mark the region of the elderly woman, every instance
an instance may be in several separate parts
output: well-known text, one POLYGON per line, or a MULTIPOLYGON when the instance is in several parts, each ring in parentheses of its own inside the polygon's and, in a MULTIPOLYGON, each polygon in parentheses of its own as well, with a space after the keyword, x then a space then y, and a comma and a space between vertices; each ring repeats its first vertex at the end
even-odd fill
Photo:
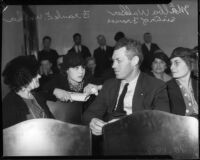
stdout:
POLYGON ((160 79, 165 82, 169 81, 171 78, 172 77, 165 72, 167 71, 169 64, 169 59, 167 55, 161 51, 160 50, 156 52, 155 52, 152 64, 152 71, 151 69, 150 75, 151 75, 159 79, 160 79))
POLYGON ((198 81, 192 78, 191 79, 191 74, 192 66, 194 55, 190 49, 181 47, 177 47, 179 48, 174 49, 172 53, 170 58, 171 64, 171 68, 170 68, 172 73, 173 79, 168 82, 167 83, 168 92, 169 96, 171 111, 172 113, 180 115, 184 115, 189 116, 194 115, 198 115, 198 81))
POLYGON ((90 79, 86 76, 85 75, 85 61, 80 55, 76 54, 75 54, 71 51, 63 57, 63 62, 61 67, 62 71, 63 72, 59 74, 52 79, 49 83, 44 86, 43 91, 47 93, 48 97, 50 94, 49 100, 54 100, 58 99, 62 101, 72 101, 72 96, 71 98, 72 92, 74 92, 83 93, 83 92, 89 95, 92 94, 98 94, 98 90, 100 90, 102 86, 100 85, 95 85, 90 83, 90 79))
POLYGON ((3 128, 6 128, 21 122, 29 119, 40 118, 54 118, 53 116, 49 110, 46 104, 46 102, 42 95, 33 91, 35 88, 39 87, 39 81, 40 75, 38 74, 38 70, 39 66, 33 56, 20 56, 10 61, 6 66, 4 72, 3 70, 4 83, 8 85, 10 87, 11 91, 7 94, 3 100, 3 128))

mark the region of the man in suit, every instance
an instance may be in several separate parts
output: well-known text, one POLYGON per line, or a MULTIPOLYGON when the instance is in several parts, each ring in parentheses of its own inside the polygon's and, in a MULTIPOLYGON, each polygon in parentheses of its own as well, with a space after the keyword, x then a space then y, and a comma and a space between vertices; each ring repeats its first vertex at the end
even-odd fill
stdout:
POLYGON ((57 64, 56 63, 58 56, 58 55, 57 51, 51 48, 51 41, 52 41, 51 37, 47 36, 44 36, 43 39, 43 50, 39 51, 38 56, 38 61, 41 62, 44 57, 46 58, 47 56, 52 64, 52 69, 54 73, 58 72, 57 64))
POLYGON ((73 36, 74 45, 68 52, 68 53, 72 51, 76 53, 81 55, 85 60, 86 58, 91 56, 91 54, 88 48, 88 47, 85 46, 81 44, 81 35, 79 33, 75 33, 73 36))
POLYGON ((141 71, 146 72, 150 72, 151 70, 151 66, 153 59, 154 52, 159 49, 160 49, 158 45, 156 43, 152 43, 152 37, 151 33, 146 32, 145 34, 144 32, 143 40, 144 38, 144 43, 142 45, 142 51, 144 59, 140 67, 141 71))
POLYGON ((96 65, 94 76, 97 77, 101 77, 104 72, 108 69, 111 68, 112 62, 113 47, 109 46, 106 44, 106 40, 104 36, 105 35, 98 35, 97 37, 97 41, 99 45, 99 47, 98 48, 94 50, 94 54, 93 55, 95 59, 96 65))
POLYGON ((111 79, 105 82, 102 89, 99 94, 94 101, 84 113, 83 118, 84 123, 89 125, 94 135, 102 135, 102 130, 103 126, 110 122, 118 119, 124 116, 129 115, 136 111, 147 110, 155 110, 153 109, 169 112, 169 101, 166 88, 166 84, 160 80, 141 72, 139 68, 143 58, 140 47, 141 46, 139 42, 135 40, 123 38, 117 43, 112 57, 113 61, 112 69, 114 69, 116 77, 115 79, 111 79))

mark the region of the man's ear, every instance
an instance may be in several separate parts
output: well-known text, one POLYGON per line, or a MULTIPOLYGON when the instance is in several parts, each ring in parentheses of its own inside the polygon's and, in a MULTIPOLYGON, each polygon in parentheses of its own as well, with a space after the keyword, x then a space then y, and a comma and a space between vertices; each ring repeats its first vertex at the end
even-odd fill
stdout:
POLYGON ((137 66, 135 65, 139 64, 139 57, 138 56, 134 56, 131 61, 132 66, 137 66))

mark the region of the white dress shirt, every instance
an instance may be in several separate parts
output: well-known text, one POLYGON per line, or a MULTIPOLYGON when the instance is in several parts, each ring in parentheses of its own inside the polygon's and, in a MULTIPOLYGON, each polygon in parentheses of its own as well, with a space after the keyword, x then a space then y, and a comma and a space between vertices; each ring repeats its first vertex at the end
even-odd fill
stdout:
POLYGON ((145 43, 145 44, 149 51, 150 51, 151 47, 151 43, 145 43))
POLYGON ((75 45, 75 49, 77 53, 80 52, 81 52, 81 45, 75 45))
MULTIPOLYGON (((139 73, 131 82, 130 80, 128 87, 127 92, 124 98, 124 110, 126 111, 127 115, 133 114, 132 113, 132 103, 135 90, 135 89, 139 75, 141 74, 139 73)), ((122 80, 121 82, 119 91, 117 101, 115 108, 115 110, 118 103, 119 99, 119 98, 126 83, 129 83, 125 81, 127 80, 122 80)))
POLYGON ((106 46, 101 46, 101 49, 105 51, 106 51, 106 46))

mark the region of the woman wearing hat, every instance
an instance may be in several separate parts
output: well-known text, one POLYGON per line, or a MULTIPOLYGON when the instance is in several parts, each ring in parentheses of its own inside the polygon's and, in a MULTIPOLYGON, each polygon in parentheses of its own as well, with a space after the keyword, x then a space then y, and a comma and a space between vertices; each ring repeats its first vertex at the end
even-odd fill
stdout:
POLYGON ((167 71, 169 64, 169 59, 165 53, 164 53, 160 50, 156 52, 155 52, 152 64, 152 71, 151 69, 150 75, 151 75, 159 79, 160 79, 165 82, 169 81, 171 78, 172 77, 165 72, 167 71))
POLYGON ((89 78, 85 76, 85 61, 80 55, 76 54, 72 51, 63 56, 63 62, 61 67, 62 73, 61 73, 56 76, 48 83, 44 86, 43 91, 47 93, 48 97, 50 95, 49 100, 54 100, 58 99, 62 101, 72 101, 71 92, 85 93, 89 95, 92 94, 98 94, 98 90, 100 90, 101 88, 100 84, 99 86, 92 84, 89 78))
POLYGON ((10 61, 6 66, 3 72, 4 82, 6 84, 11 88, 10 92, 4 97, 3 102, 2 113, 3 111, 3 128, 6 128, 11 126, 29 119, 42 118, 54 118, 52 114, 46 104, 46 100, 40 93, 36 93, 34 90, 38 87, 39 87, 39 78, 41 77, 38 73, 39 66, 35 58, 31 56, 19 56, 10 61))
POLYGON ((170 68, 172 73, 173 79, 168 82, 167 81, 167 86, 169 97, 170 102, 171 112, 175 114, 182 115, 190 116, 194 115, 198 115, 198 81, 192 78, 191 77, 192 66, 194 55, 190 49, 181 47, 177 47, 179 48, 174 49, 172 53, 170 58, 171 64, 171 68, 170 68))

